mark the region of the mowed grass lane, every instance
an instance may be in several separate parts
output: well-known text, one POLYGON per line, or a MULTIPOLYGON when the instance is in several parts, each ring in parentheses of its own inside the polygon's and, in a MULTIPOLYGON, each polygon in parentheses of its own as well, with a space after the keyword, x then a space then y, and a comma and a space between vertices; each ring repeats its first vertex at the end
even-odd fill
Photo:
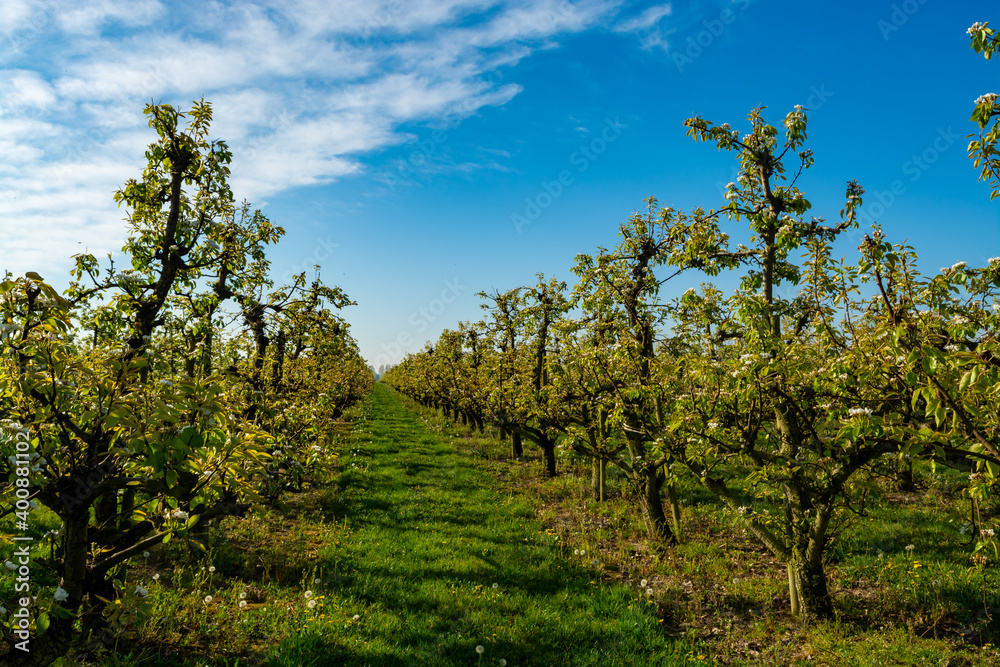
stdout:
POLYGON ((584 557, 564 555, 557 538, 534 521, 530 504, 516 495, 505 494, 489 474, 424 425, 387 386, 378 385, 358 417, 340 480, 347 530, 332 556, 337 562, 336 585, 322 601, 332 614, 317 614, 306 633, 284 643, 305 664, 356 665, 670 665, 703 664, 692 646, 665 637, 652 607, 640 592, 602 584, 584 557))

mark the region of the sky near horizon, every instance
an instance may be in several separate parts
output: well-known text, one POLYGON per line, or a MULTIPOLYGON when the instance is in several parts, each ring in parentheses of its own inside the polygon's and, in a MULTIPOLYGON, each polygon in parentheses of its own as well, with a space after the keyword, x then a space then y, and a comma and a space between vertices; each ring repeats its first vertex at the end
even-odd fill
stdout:
MULTIPOLYGON (((817 162, 798 182, 819 218, 837 219, 848 180, 857 179, 866 190, 861 232, 876 220, 892 242, 910 241, 927 273, 963 260, 975 267, 1000 254, 1000 201, 993 201, 966 153, 974 99, 1000 88, 1000 65, 972 52, 965 30, 975 21, 1000 21, 996 2, 927 0, 815 2, 748 0, 645 2, 625 0, 386 0, 213 2, 0 0, 0 271, 37 271, 56 286, 66 286, 72 255, 84 248, 100 256, 121 251, 126 227, 111 194, 128 179, 141 175, 145 147, 154 137, 141 114, 150 99, 185 108, 200 97, 214 105, 213 133, 234 150, 232 189, 287 232, 270 254, 275 281, 319 264, 325 282, 339 285, 358 303, 344 312, 365 357, 375 366, 399 360, 459 321, 481 319, 478 292, 534 284, 538 272, 572 282, 574 256, 617 244, 617 226, 651 196, 678 209, 719 207, 736 165, 732 156, 685 137, 684 119, 696 115, 745 131, 747 114, 758 105, 775 127, 797 103, 809 108, 809 141, 817 162)), ((849 262, 857 259, 858 233, 836 246, 849 262)), ((692 273, 675 282, 677 294, 705 279, 692 273)))

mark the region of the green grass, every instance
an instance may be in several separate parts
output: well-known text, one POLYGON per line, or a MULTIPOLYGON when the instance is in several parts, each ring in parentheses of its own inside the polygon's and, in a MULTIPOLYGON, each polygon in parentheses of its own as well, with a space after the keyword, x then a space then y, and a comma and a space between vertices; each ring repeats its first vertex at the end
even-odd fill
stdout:
MULTIPOLYGON (((685 542, 671 549, 649 544, 634 500, 620 478, 611 473, 610 501, 595 503, 589 496, 590 468, 570 452, 562 451, 557 479, 541 479, 538 452, 527 445, 525 461, 508 460, 507 445, 441 418, 440 413, 406 402, 432 428, 464 451, 482 460, 509 491, 534 503, 535 512, 549 531, 559 536, 565 553, 586 550, 586 560, 597 559, 603 580, 636 588, 643 578, 654 591, 651 600, 669 633, 700 644, 713 665, 972 665, 985 667, 1000 664, 1000 599, 995 562, 974 562, 969 537, 958 530, 968 512, 968 500, 961 495, 968 473, 915 465, 919 491, 904 494, 892 491, 891 480, 877 478, 868 483, 875 488, 866 514, 851 521, 830 547, 827 571, 835 599, 836 621, 804 625, 790 615, 784 566, 776 562, 748 533, 737 518, 698 485, 684 480, 681 488, 685 542)), ((986 519, 998 515, 995 503, 983 509, 986 519)))
POLYGON ((709 665, 703 644, 669 636, 650 598, 633 587, 607 584, 590 562, 570 554, 552 529, 546 530, 536 518, 534 500, 509 489, 478 460, 457 450, 450 437, 431 430, 387 388, 378 385, 367 403, 353 413, 353 432, 339 444, 341 473, 334 486, 291 499, 288 516, 274 513, 228 522, 209 559, 192 564, 181 546, 167 545, 131 577, 151 589, 117 654, 102 658, 104 667, 127 664, 200 666, 399 665, 506 665, 709 665), (239 608, 240 593, 247 593, 247 606, 239 608))
POLYGON ((589 466, 562 450, 557 479, 542 479, 539 453, 526 444, 525 460, 510 460, 506 443, 446 420, 379 385, 370 398, 351 413, 330 449, 336 474, 322 486, 286 496, 287 509, 225 521, 207 558, 195 559, 183 542, 163 545, 132 567, 116 620, 120 631, 116 648, 78 653, 59 667, 90 662, 104 666, 251 667, 358 665, 509 665, 951 665, 986 666, 1000 664, 1000 605, 995 562, 974 563, 968 536, 959 531, 968 502, 960 493, 967 475, 917 466, 918 492, 895 493, 882 481, 865 516, 856 518, 830 546, 828 571, 837 613, 836 621, 804 625, 789 615, 784 569, 742 527, 740 521, 696 484, 684 482, 681 490, 685 542, 672 548, 650 543, 623 478, 611 471, 610 501, 598 504, 589 497, 589 466), (137 583, 150 590, 145 601, 128 594, 137 583))

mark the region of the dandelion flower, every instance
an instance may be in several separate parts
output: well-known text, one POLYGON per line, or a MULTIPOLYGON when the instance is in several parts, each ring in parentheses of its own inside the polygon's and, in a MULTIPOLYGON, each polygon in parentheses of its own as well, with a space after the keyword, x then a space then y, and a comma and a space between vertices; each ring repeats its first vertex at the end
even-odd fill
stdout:
POLYGON ((315 578, 314 580, 314 584, 319 584, 321 581, 321 579, 319 578, 315 578))
POLYGON ((214 573, 216 570, 215 566, 211 566, 207 569, 210 573, 214 573))
POLYGON ((309 600, 308 605, 307 603, 308 608, 312 609, 315 608, 316 604, 317 604, 316 600, 309 600))
POLYGON ((644 588, 646 587, 648 582, 647 579, 642 579, 640 582, 640 587, 644 588))
POLYGON ((247 604, 246 600, 240 600, 238 606, 241 608, 245 608, 247 604))
POLYGON ((353 620, 356 621, 357 621, 360 619, 360 615, 356 614, 353 616, 353 620))
POLYGON ((312 597, 313 596, 313 592, 310 590, 308 590, 304 592, 304 597, 308 599, 312 597))
POLYGON ((477 645, 475 649, 478 654, 483 654, 485 650, 484 646, 480 645, 477 645))
POLYGON ((148 558, 150 554, 148 551, 143 551, 142 555, 144 558, 148 558))
POLYGON ((646 591, 647 596, 652 596, 654 592, 652 588, 647 588, 646 591))
POLYGON ((247 596, 247 593, 244 591, 239 594, 239 598, 242 600, 245 600, 247 596))
POLYGON ((157 573, 156 573, 152 575, 153 580, 158 580, 160 575, 157 573))
POLYGON ((209 604, 213 603, 213 596, 209 595, 206 595, 204 599, 204 603, 209 604))
POLYGON ((61 587, 57 587, 54 593, 54 598, 57 602, 61 602, 67 600, 69 596, 68 592, 61 587))
POLYGON ((906 551, 911 552, 915 549, 915 545, 911 544, 909 546, 908 544, 905 548, 906 551))
POLYGON ((498 588, 498 583, 494 582, 492 585, 493 590, 498 588))
POLYGON ((500 659, 497 663, 501 666, 499 667, 506 667, 507 663, 508 662, 504 659, 500 659))

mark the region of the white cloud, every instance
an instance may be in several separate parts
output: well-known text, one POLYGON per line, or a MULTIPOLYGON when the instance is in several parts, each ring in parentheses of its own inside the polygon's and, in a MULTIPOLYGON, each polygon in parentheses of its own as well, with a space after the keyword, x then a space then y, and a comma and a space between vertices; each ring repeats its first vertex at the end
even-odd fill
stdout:
MULTIPOLYGON (((402 125, 453 123, 486 107, 506 104, 522 90, 517 82, 495 80, 491 72, 514 65, 535 50, 549 46, 562 35, 585 30, 612 16, 623 0, 391 0, 374 6, 367 0, 262 0, 252 3, 142 1, 128 4, 105 0, 81 4, 5 0, 0 6, 0 36, 14 34, 25 49, 8 51, 0 82, 0 243, 6 249, 3 269, 20 270, 67 265, 65 258, 85 242, 104 253, 121 245, 124 212, 116 208, 110 196, 126 179, 141 174, 144 146, 155 137, 142 118, 142 107, 152 99, 185 108, 201 97, 214 103, 213 135, 226 139, 234 153, 232 185, 237 198, 255 201, 286 189, 323 183, 365 170, 365 155, 410 140, 402 125)), ((475 165, 437 163, 435 169, 471 170, 475 165)))
POLYGON ((657 25, 663 17, 669 16, 672 12, 671 4, 664 4, 651 7, 647 9, 637 16, 632 17, 624 20, 615 26, 614 30, 617 32, 636 32, 649 30, 657 25))

